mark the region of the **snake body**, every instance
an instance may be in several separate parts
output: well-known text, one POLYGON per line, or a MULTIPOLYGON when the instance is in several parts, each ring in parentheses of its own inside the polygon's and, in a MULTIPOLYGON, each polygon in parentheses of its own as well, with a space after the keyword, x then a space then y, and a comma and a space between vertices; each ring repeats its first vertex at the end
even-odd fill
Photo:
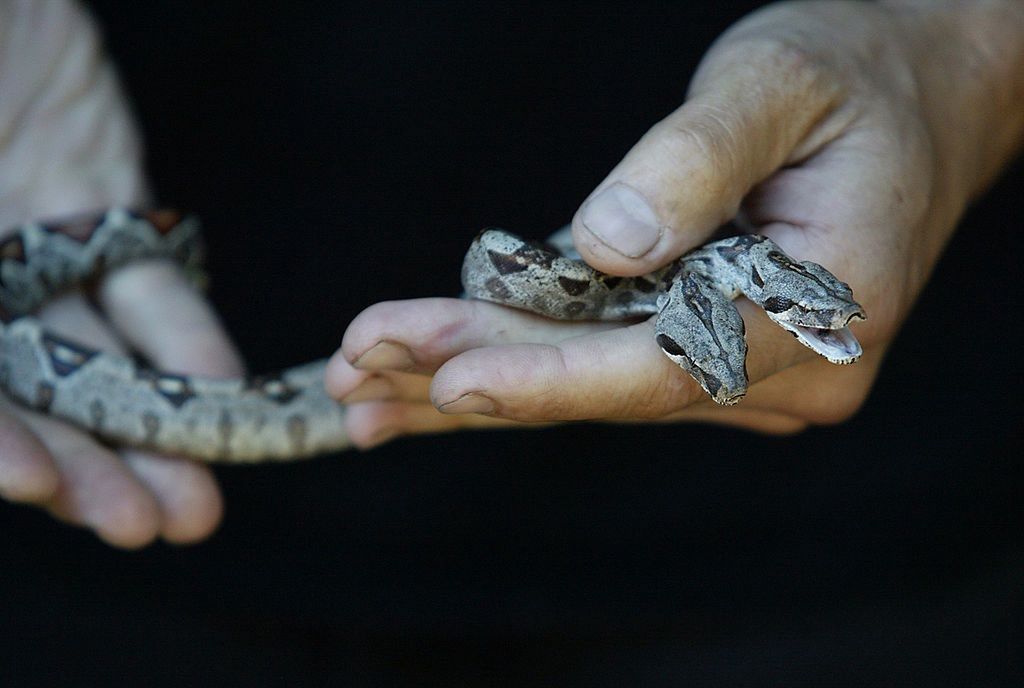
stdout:
MULTIPOLYGON (((96 350, 46 330, 32 314, 55 293, 91 282, 105 270, 143 259, 168 258, 180 261, 189 273, 197 276, 203 251, 196 219, 170 211, 135 212, 116 208, 94 217, 54 223, 27 222, 0 242, 0 388, 20 403, 70 422, 112 443, 144 447, 206 460, 239 462, 299 458, 343 449, 351 445, 344 429, 344 408, 328 396, 323 387, 324 360, 310 363, 272 375, 231 380, 209 379, 154 370, 125 357, 96 350)), ((663 352, 689 372, 718 403, 733 404, 746 392, 744 323, 730 300, 743 293, 809 347, 836 363, 850 363, 860 355, 860 346, 845 325, 864 314, 848 287, 816 263, 794 261, 764 236, 742 235, 710 244, 647 276, 625 279, 604 274, 556 250, 535 245, 506 232, 492 229, 477 235, 465 258, 462 275, 466 295, 562 319, 622 320, 658 314, 654 334, 663 352)))
POLYGON ((26 223, 0 244, 0 387, 19 402, 68 421, 111 442, 152 448, 202 459, 235 462, 298 458, 339 450, 350 445, 343 427, 344 408, 328 396, 323 387, 324 360, 299 366, 274 375, 230 380, 209 379, 156 371, 124 357, 92 349, 44 329, 32 313, 52 294, 87 282, 103 271, 146 258, 170 258, 181 262, 189 273, 197 274, 203 251, 196 219, 168 211, 143 213, 114 209, 98 217, 58 223, 26 223))
POLYGON ((770 319, 794 335, 800 342, 835 364, 856 362, 863 350, 847 325, 866 316, 848 286, 815 262, 793 260, 773 241, 757 234, 743 234, 711 243, 689 253, 656 272, 633 278, 614 277, 593 269, 569 251, 565 234, 556 235, 556 245, 546 246, 530 243, 502 230, 484 230, 473 243, 463 265, 462 278, 468 296, 516 307, 561 320, 624 320, 657 314, 655 338, 662 351, 690 374, 718 404, 730 405, 739 401, 747 392, 746 349, 743 320, 731 300, 743 295, 764 309, 770 319))

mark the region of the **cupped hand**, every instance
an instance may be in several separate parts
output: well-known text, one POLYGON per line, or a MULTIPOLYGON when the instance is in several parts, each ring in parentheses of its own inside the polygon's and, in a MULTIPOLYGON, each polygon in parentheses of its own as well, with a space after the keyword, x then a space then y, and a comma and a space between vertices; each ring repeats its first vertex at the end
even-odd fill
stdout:
MULTIPOLYGON (((119 205, 140 206, 148 200, 137 133, 111 64, 104 56, 95 26, 79 7, 64 1, 41 3, 28 0, 0 6, 0 37, 4 58, 0 63, 0 179, 0 227, 119 205)), ((115 451, 67 424, 27 410, 0 396, 0 495, 11 501, 35 504, 62 520, 94 530, 105 542, 122 547, 138 547, 158 537, 177 544, 206 538, 221 520, 221 496, 210 470, 188 461, 139 451, 115 451)), ((162 368, 214 376, 239 374, 243 366, 208 305, 196 295, 177 268, 165 263, 149 263, 121 269, 105 280, 95 296, 106 318, 80 293, 69 294, 48 305, 40 316, 52 330, 92 346, 123 352, 132 347, 162 368)))
POLYGON ((769 6, 737 23, 712 46, 693 78, 685 104, 651 128, 582 205, 572 221, 572 239, 586 262, 616 275, 643 275, 703 243, 727 220, 739 216, 795 258, 820 263, 851 285, 869 320, 852 326, 865 351, 857 364, 840 368, 814 356, 744 299, 736 302, 746 322, 750 387, 746 399, 737 407, 716 407, 690 377, 664 356, 654 341, 652 321, 633 324, 557 322, 487 303, 438 298, 375 304, 352 321, 328 369, 327 389, 351 406, 347 424, 355 443, 366 448, 403 434, 581 419, 715 422, 776 434, 846 419, 865 401, 888 346, 926 281, 966 204, 997 174, 1019 145, 1024 118, 1024 6, 1008 0, 974 3, 910 1, 878 4, 858 2, 800 2, 769 6))

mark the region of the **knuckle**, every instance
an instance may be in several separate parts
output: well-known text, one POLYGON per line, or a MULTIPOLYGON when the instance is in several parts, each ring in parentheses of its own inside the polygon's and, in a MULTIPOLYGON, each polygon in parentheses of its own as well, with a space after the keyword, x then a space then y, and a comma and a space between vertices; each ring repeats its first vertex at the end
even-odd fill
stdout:
POLYGON ((730 170, 735 167, 737 160, 738 129, 743 125, 737 120, 737 114, 720 107, 704 103, 691 103, 681 117, 670 117, 655 125, 646 137, 651 143, 651 158, 648 164, 656 173, 676 175, 679 188, 695 190, 705 197, 719 198, 731 188, 730 170))
POLYGON ((811 92, 818 89, 832 90, 837 84, 838 72, 825 52, 817 47, 816 42, 807 40, 806 36, 793 32, 756 33, 747 31, 721 47, 721 51, 715 60, 723 67, 745 73, 750 77, 744 81, 752 87, 764 89, 768 92, 775 88, 786 86, 789 92, 811 92), (772 79, 764 79, 764 75, 771 75, 772 79))

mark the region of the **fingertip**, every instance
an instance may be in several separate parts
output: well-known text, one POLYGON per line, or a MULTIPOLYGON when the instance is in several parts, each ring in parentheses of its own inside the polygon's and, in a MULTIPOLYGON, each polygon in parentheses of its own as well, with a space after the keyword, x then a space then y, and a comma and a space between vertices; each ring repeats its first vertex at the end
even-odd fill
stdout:
POLYGON ((613 207, 612 203, 605 200, 606 196, 620 196, 628 198, 641 198, 642 194, 629 184, 618 182, 598 192, 584 203, 574 217, 571 225, 573 242, 584 261, 596 269, 606 273, 624 276, 642 275, 658 269, 701 243, 711 231, 711 227, 701 227, 701 231, 680 231, 660 219, 653 210, 636 210, 637 214, 649 219, 643 220, 626 217, 624 212, 613 207))
POLYGON ((666 228, 653 203, 643 192, 622 180, 604 185, 585 201, 577 213, 578 223, 593 239, 619 256, 634 260, 642 258, 655 248, 666 228))
POLYGON ((409 371, 416 367, 415 360, 411 350, 404 344, 397 341, 384 339, 378 342, 369 349, 358 355, 352 363, 352 367, 365 371, 391 370, 396 371, 409 371))
POLYGON ((355 316, 344 334, 340 350, 345 359, 355 368, 365 370, 395 370, 400 371, 432 369, 432 361, 439 355, 444 355, 450 345, 466 333, 474 321, 475 303, 467 300, 438 297, 376 303, 355 316))
POLYGON ((163 261, 148 261, 122 267, 107 275, 100 286, 99 297, 108 318, 118 331, 147 357, 160 367, 214 377, 238 377, 244 375, 245 368, 240 355, 212 308, 191 286, 179 267, 163 261))
POLYGON ((459 415, 447 415, 440 413, 430 403, 418 403, 386 401, 362 403, 352 407, 346 419, 346 427, 355 446, 364 450, 371 449, 403 436, 412 435, 445 433, 467 428, 484 428, 507 427, 513 425, 512 421, 473 414, 459 415))
POLYGON ((561 349, 557 346, 545 344, 504 345, 468 350, 454 357, 441 366, 431 381, 429 396, 432 406, 446 416, 473 414, 483 414, 500 418, 527 420, 550 417, 559 420, 566 419, 559 414, 565 413, 560 394, 553 394, 568 377, 561 349))
POLYGON ((340 347, 328 360, 324 374, 324 383, 327 393, 333 398, 340 401, 354 390, 368 377, 369 373, 355 369, 349 361, 344 351, 340 347))
MULTIPOLYGON (((383 342, 390 342, 398 344, 402 333, 421 327, 424 314, 430 310, 435 299, 421 299, 405 301, 387 301, 374 304, 366 308, 352 320, 344 333, 341 346, 338 353, 351 365, 357 367, 367 353, 383 342), (417 303, 423 304, 421 308, 410 307, 417 303)), ((399 366, 407 362, 398 360, 399 366)))
POLYGON ((214 532, 222 520, 224 509, 224 501, 212 471, 207 467, 181 458, 164 456, 138 451, 126 451, 123 456, 126 463, 141 483, 148 488, 157 501, 161 514, 159 537, 171 544, 188 544, 203 540, 214 532))
POLYGON ((59 486, 60 479, 59 474, 51 461, 5 461, 0 466, 0 497, 11 502, 22 503, 35 503, 48 500, 55 494, 59 486))
POLYGON ((139 549, 152 543, 160 533, 161 522, 159 508, 151 495, 138 491, 133 494, 127 492, 111 496, 98 508, 88 510, 84 517, 84 525, 93 530, 100 539, 112 546, 122 549, 139 549))
POLYGON ((60 454, 55 454, 62 472, 60 484, 52 497, 45 505, 50 514, 64 521, 90 529, 102 540, 112 546, 125 549, 135 549, 151 543, 159 533, 161 525, 161 511, 155 496, 141 484, 117 456, 102 449, 72 440, 59 448, 60 454))
POLYGON ((43 502, 53 497, 60 485, 60 474, 50 453, 40 441, 26 428, 9 416, 0 414, 0 497, 12 502, 43 502))
POLYGON ((350 439, 355 447, 362 450, 367 450, 383 444, 400 435, 403 423, 401 409, 405 406, 401 403, 379 402, 366 402, 350 407, 345 420, 346 430, 350 439))
POLYGON ((187 518, 168 519, 160 533, 162 539, 169 544, 176 545, 186 545, 193 544, 206 540, 216 532, 223 520, 224 510, 224 501, 218 489, 214 489, 208 497, 202 501, 202 507, 197 507, 188 513, 187 518))

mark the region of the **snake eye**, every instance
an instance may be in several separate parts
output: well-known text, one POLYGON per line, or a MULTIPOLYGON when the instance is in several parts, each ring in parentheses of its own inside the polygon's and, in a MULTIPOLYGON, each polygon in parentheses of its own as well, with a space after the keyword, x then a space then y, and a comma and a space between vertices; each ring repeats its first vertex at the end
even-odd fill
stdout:
POLYGON ((656 339, 659 346, 668 354, 674 356, 680 356, 685 357, 686 353, 678 343, 668 336, 664 334, 657 334, 656 339))
POLYGON ((796 303, 794 301, 780 297, 774 296, 765 300, 762 307, 767 311, 774 313, 778 313, 786 311, 793 307, 796 303))

